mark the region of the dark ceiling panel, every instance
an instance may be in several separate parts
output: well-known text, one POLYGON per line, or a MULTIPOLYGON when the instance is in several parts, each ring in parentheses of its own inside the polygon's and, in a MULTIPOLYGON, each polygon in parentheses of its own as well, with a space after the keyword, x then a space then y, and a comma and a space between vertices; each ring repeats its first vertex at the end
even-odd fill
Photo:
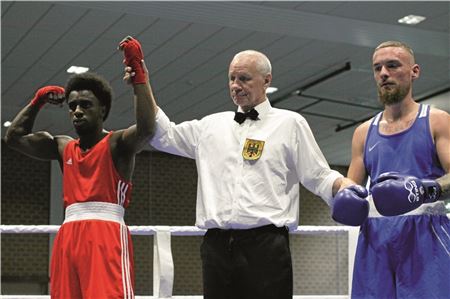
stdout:
MULTIPOLYGON (((236 109, 229 96, 227 77, 229 62, 237 52, 246 49, 257 49, 267 54, 273 65, 273 83, 280 91, 268 96, 275 107, 298 111, 307 119, 325 155, 331 164, 345 164, 349 162, 351 135, 359 121, 379 111, 372 72, 371 59, 374 47, 384 40, 393 39, 405 41, 415 49, 417 63, 421 64, 421 77, 415 82, 414 93, 420 99, 450 87, 449 2, 400 1, 364 2, 345 1, 259 2, 235 2, 231 5, 222 1, 205 2, 135 1, 132 6, 128 1, 98 1, 58 2, 19 1, 15 2, 2 2, 2 46, 2 99, 2 121, 9 120, 30 100, 36 89, 43 85, 54 84, 64 85, 69 76, 65 70, 72 64, 87 66, 110 81, 115 92, 111 114, 105 125, 109 130, 131 125, 134 121, 131 87, 122 81, 123 72, 122 55, 117 49, 118 42, 128 34, 138 38, 142 44, 154 92, 160 107, 176 122, 202 117, 210 113, 236 109), (405 13, 421 13, 427 16, 426 21, 416 26, 399 25, 395 18, 405 13), (352 69, 328 76, 348 63, 352 69), (338 125, 350 128, 335 132, 338 125), (303 96, 290 95, 300 89, 303 96)), ((67 108, 45 107, 35 126, 54 133, 75 134, 67 116, 67 108)), ((448 92, 430 102, 449 110, 448 92)))

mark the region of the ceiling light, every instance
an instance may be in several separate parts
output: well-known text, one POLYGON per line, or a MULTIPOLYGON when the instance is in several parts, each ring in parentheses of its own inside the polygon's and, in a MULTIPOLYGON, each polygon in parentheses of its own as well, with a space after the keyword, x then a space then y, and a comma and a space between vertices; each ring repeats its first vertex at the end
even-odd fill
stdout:
POLYGON ((270 94, 275 93, 278 89, 279 88, 273 87, 268 87, 266 90, 266 94, 270 94))
POLYGON ((90 69, 86 67, 74 66, 72 66, 67 69, 67 73, 73 73, 78 74, 86 72, 90 69))
POLYGON ((399 23, 411 25, 415 25, 425 20, 426 18, 426 17, 415 15, 408 15, 398 20, 399 23))
POLYGON ((9 127, 11 124, 11 122, 9 121, 5 121, 3 125, 5 127, 9 127))

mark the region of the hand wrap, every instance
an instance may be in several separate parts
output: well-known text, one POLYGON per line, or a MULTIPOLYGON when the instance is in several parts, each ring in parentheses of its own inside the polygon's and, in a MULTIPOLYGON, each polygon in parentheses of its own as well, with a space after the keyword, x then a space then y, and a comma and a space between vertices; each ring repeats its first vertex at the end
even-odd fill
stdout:
POLYGON ((46 86, 41 88, 35 93, 35 94, 34 98, 30 102, 32 106, 37 106, 40 110, 47 102, 56 103, 54 104, 61 103, 61 101, 60 100, 49 98, 49 95, 52 94, 55 96, 62 94, 64 96, 65 92, 64 88, 63 88, 59 86, 46 86))
POLYGON ((131 67, 135 74, 132 78, 133 84, 143 84, 147 82, 147 74, 145 70, 143 65, 143 61, 144 55, 139 41, 129 36, 120 42, 119 49, 123 50, 124 54, 124 59, 123 63, 127 66, 131 67))

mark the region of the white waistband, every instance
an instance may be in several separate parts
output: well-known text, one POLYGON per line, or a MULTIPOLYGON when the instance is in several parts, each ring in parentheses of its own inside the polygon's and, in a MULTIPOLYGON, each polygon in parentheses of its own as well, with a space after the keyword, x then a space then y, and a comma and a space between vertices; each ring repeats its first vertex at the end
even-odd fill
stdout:
POLYGON ((118 204, 103 202, 83 202, 81 203, 76 203, 72 204, 66 208, 65 214, 65 218, 64 223, 81 220, 90 220, 94 219, 99 220, 113 221, 121 224, 125 224, 123 219, 124 215, 124 208, 118 204))

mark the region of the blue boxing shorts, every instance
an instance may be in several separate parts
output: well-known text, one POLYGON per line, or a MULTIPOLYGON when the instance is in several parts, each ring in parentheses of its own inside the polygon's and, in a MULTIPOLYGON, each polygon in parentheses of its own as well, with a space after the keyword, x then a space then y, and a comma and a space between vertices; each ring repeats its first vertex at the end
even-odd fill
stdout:
POLYGON ((444 215, 410 215, 406 216, 369 218, 361 227, 357 248, 354 267, 351 299, 398 299, 402 298, 415 299, 446 299, 450 298, 450 220, 444 215))

